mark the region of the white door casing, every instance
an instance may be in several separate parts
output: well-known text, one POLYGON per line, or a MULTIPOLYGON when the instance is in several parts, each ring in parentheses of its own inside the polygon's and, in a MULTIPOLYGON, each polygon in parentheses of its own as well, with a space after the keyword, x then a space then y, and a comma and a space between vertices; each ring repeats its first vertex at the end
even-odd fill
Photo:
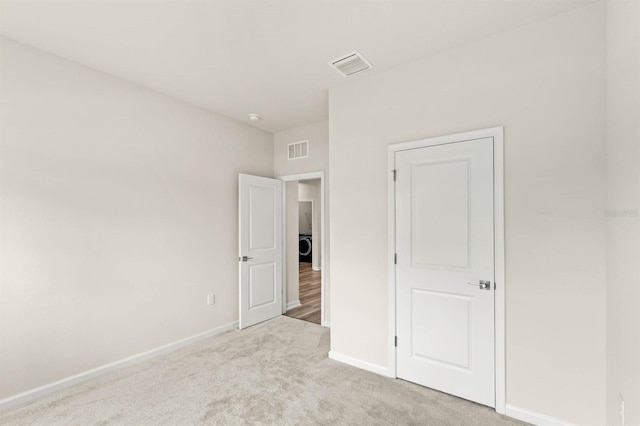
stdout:
POLYGON ((503 414, 505 409, 504 354, 504 254, 503 213, 502 128, 489 129, 433 138, 389 146, 390 187, 389 200, 390 239, 389 310, 391 375, 395 376, 490 406, 503 414), (479 289, 479 280, 491 282, 491 290, 479 289))
POLYGON ((239 328, 242 329, 277 316, 281 315, 283 307, 282 286, 282 182, 279 180, 243 174, 239 174, 239 322, 239 328))

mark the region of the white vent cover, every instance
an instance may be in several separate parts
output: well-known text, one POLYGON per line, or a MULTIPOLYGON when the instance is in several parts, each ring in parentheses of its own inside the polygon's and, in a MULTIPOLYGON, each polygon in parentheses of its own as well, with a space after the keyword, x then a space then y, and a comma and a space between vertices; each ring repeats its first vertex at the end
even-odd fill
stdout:
POLYGON ((309 140, 300 141, 288 144, 288 160, 292 160, 296 159, 305 158, 309 156, 309 140))
POLYGON ((372 64, 365 59, 362 55, 357 52, 353 52, 345 56, 337 59, 330 62, 330 65, 336 69, 339 72, 345 76, 349 76, 359 72, 367 70, 373 68, 372 64))

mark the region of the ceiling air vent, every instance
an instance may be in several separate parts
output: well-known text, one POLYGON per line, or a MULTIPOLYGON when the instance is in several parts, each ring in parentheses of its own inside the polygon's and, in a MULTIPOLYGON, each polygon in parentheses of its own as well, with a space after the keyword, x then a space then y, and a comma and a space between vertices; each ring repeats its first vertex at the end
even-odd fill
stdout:
POLYGON ((309 140, 304 140, 302 141, 296 142, 288 144, 288 160, 291 160, 305 158, 309 156, 309 140))
POLYGON ((337 59, 330 62, 330 65, 336 69, 339 72, 345 76, 349 76, 357 73, 363 71, 373 68, 373 67, 362 55, 357 52, 353 52, 343 57, 337 59))

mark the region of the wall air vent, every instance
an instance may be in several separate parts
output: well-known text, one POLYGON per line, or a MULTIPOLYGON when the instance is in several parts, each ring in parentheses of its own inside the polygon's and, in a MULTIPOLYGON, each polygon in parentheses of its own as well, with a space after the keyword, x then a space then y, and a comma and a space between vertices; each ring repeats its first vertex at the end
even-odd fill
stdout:
POLYGON ((330 65, 343 75, 348 76, 373 68, 373 65, 365 59, 362 55, 357 52, 353 52, 345 56, 334 60, 330 62, 330 65))
POLYGON ((288 144, 288 160, 292 160, 296 159, 307 158, 309 155, 309 140, 300 141, 288 144))

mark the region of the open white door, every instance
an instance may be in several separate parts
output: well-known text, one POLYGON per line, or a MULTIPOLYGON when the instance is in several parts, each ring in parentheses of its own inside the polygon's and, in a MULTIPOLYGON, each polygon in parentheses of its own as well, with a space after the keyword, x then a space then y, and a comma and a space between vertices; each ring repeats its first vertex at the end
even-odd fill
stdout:
POLYGON ((279 180, 249 175, 239 174, 239 262, 240 266, 239 277, 239 327, 242 329, 282 314, 282 182, 279 180))

